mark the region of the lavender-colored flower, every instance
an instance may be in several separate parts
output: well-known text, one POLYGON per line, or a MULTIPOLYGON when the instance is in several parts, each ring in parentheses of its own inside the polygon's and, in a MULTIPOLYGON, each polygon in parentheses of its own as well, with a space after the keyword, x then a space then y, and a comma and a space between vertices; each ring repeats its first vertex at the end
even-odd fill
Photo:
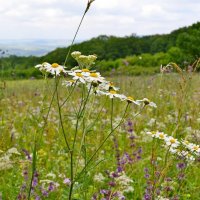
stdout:
POLYGON ((32 186, 33 188, 37 186, 38 184, 38 178, 36 177, 34 177, 32 182, 32 186))
POLYGON ((142 156, 138 155, 136 156, 137 160, 140 160, 142 158, 140 157, 142 156))
POLYGON ((114 178, 119 177, 119 173, 117 172, 110 172, 112 173, 108 174, 110 178, 114 178))
POLYGON ((148 167, 147 169, 146 167, 144 170, 145 173, 148 173, 149 171, 148 167))
POLYGON ((71 184, 71 180, 69 178, 65 178, 63 182, 65 184, 69 186, 71 184))
POLYGON ((111 181, 107 184, 109 184, 109 186, 113 187, 117 184, 113 181, 111 181))
POLYGON ((184 163, 178 163, 176 167, 177 167, 177 169, 181 170, 185 168, 186 166, 186 164, 184 163))
POLYGON ((25 149, 22 149, 22 150, 26 156, 28 160, 32 160, 32 159, 29 152, 25 149))
POLYGON ((181 172, 178 176, 178 180, 183 180, 185 177, 186 176, 182 173, 181 172))
POLYGON ((36 196, 35 200, 40 200, 41 199, 40 196, 36 196))
POLYGON ((142 147, 139 147, 138 150, 138 154, 142 154, 142 147))
POLYGON ((41 190, 43 191, 41 191, 43 196, 46 197, 48 197, 48 191, 44 189, 41 190))
POLYGON ((97 194, 93 194, 93 195, 91 199, 92 200, 97 200, 97 196, 98 198, 97 194))
POLYGON ((134 140, 135 138, 135 136, 131 134, 129 137, 130 140, 134 140))
POLYGON ((164 179, 166 180, 164 181, 171 182, 172 180, 172 178, 168 177, 164 179))
POLYGON ((26 167, 23 171, 23 176, 25 180, 28 180, 28 171, 26 167))
POLYGON ((145 174, 144 178, 145 177, 147 179, 149 179, 150 175, 149 174, 145 174))
POLYGON ((133 124, 131 120, 129 118, 128 122, 128 126, 131 127, 133 126, 133 124))
POLYGON ((51 182, 50 184, 49 182, 48 191, 54 191, 55 190, 55 186, 53 182, 51 182))
POLYGON ((21 190, 21 191, 25 191, 27 186, 26 186, 25 182, 23 185, 22 183, 21 190))
POLYGON ((156 177, 160 178, 158 177, 160 177, 160 172, 158 171, 155 172, 156 177))
POLYGON ((151 200, 151 198, 150 194, 145 194, 144 196, 144 200, 151 200))
POLYGON ((100 194, 109 194, 109 190, 102 189, 101 191, 100 189, 100 194))
POLYGON ((172 188, 170 186, 166 186, 164 189, 168 192, 172 191, 172 188))
POLYGON ((156 194, 159 195, 160 195, 160 189, 156 189, 156 194))
POLYGON ((18 200, 23 200, 27 199, 26 195, 24 194, 19 194, 17 197, 18 200))
POLYGON ((150 178, 149 169, 147 168, 144 169, 145 175, 143 176, 147 179, 149 179, 150 178))
POLYGON ((114 148, 116 153, 115 154, 117 162, 117 166, 118 172, 122 172, 123 170, 120 160, 120 154, 118 142, 116 137, 114 136, 113 140, 114 144, 114 148))

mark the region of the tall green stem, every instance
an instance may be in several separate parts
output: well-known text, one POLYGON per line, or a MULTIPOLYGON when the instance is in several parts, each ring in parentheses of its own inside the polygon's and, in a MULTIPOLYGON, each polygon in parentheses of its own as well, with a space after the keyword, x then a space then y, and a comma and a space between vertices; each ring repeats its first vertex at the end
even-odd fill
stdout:
POLYGON ((74 138, 73 143, 71 154, 71 182, 69 196, 69 200, 71 199, 73 190, 74 182, 74 151, 77 137, 78 129, 80 121, 80 120, 83 116, 83 114, 85 110, 89 97, 92 86, 93 85, 91 85, 89 90, 85 99, 84 100, 84 95, 82 92, 82 99, 81 104, 79 108, 79 110, 77 114, 77 118, 76 122, 74 138))
POLYGON ((60 125, 61 125, 62 132, 65 142, 66 145, 69 152, 70 152, 70 147, 66 137, 66 134, 64 128, 62 117, 61 109, 59 101, 59 97, 58 90, 59 79, 56 77, 55 76, 56 86, 56 92, 57 104, 59 116, 60 125))
POLYGON ((114 128, 110 132, 106 137, 95 151, 91 157, 89 158, 87 163, 84 168, 83 168, 79 174, 75 179, 76 180, 78 179, 85 170, 86 168, 90 163, 102 147, 108 139, 119 126, 120 126, 124 119, 126 115, 129 105, 129 103, 127 103, 127 105, 125 109, 124 113, 118 125, 114 128))
MULTIPOLYGON (((31 179, 29 187, 28 196, 28 200, 30 200, 31 194, 32 184, 34 176, 35 170, 36 172, 37 151, 38 146, 37 145, 36 141, 36 137, 35 135, 34 142, 33 156, 32 160, 33 158, 32 163, 32 170, 31 179)), ((39 145, 43 134, 46 126, 47 124, 47 122, 49 115, 52 105, 55 95, 56 91, 56 87, 55 89, 52 96, 50 104, 48 109, 47 114, 44 121, 44 125, 43 126, 40 134, 40 138, 38 140, 38 145, 39 145)))
POLYGON ((66 57, 64 62, 64 66, 65 66, 67 61, 73 45, 78 33, 83 21, 85 16, 89 9, 91 5, 91 3, 95 0, 90 1, 92 0, 88 0, 88 2, 86 8, 87 9, 85 9, 80 22, 74 36, 71 44, 66 57))

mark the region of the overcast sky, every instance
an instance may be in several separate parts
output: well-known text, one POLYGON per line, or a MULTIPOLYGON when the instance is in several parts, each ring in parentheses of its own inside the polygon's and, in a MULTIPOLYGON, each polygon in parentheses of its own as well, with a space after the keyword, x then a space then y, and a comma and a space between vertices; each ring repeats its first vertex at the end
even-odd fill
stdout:
MULTIPOLYGON (((121 36, 128 35, 135 33, 138 35, 146 35, 158 33, 168 33, 173 30, 200 21, 200 0, 96 0, 87 14, 80 31, 77 39, 88 39, 103 34, 121 36)), ((71 39, 73 36, 87 2, 87 0, 0 0, 0 39, 71 39)))

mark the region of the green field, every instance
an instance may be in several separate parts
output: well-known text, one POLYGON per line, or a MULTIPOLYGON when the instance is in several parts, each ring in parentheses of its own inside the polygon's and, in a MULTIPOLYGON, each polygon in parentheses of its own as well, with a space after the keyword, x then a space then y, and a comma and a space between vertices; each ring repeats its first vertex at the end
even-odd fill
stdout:
POLYGON ((157 104, 157 108, 146 106, 142 108, 136 105, 130 104, 123 120, 120 122, 127 104, 117 99, 103 96, 87 95, 87 90, 81 86, 75 88, 65 104, 58 109, 58 99, 61 106, 72 89, 61 86, 61 79, 57 86, 57 93, 52 100, 55 89, 55 79, 35 80, 6 81, 6 86, 1 88, 0 115, 0 199, 8 200, 21 199, 68 199, 70 191, 70 181, 73 177, 73 190, 71 199, 77 200, 102 199, 108 200, 115 199, 126 199, 130 200, 137 199, 168 199, 195 200, 199 199, 200 167, 200 156, 193 156, 197 159, 192 162, 169 152, 169 147, 164 147, 164 142, 148 135, 147 131, 159 131, 172 136, 180 140, 185 139, 196 144, 200 144, 200 74, 185 74, 185 81, 177 74, 158 74, 154 76, 122 77, 112 77, 107 79, 112 81, 121 88, 120 92, 135 99, 147 98, 157 104), (98 152, 94 154, 109 133, 111 135, 98 152), (73 148, 73 161, 71 161, 69 149, 66 144, 73 148), (81 105, 84 109, 80 116, 78 110, 81 105), (30 190, 31 178, 32 185, 30 190))

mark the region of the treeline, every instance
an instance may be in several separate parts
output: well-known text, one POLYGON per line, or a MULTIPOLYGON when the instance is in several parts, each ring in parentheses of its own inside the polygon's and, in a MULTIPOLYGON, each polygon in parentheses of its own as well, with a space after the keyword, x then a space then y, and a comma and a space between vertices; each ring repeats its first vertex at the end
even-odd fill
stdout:
MULTIPOLYGON (((77 44, 73 45, 72 51, 78 50, 87 55, 90 54, 97 54, 100 61, 97 65, 98 69, 102 71, 117 70, 121 71, 122 67, 136 68, 140 67, 147 68, 156 68, 162 64, 164 65, 171 61, 175 62, 181 66, 188 65, 198 58, 200 57, 200 21, 188 27, 181 28, 170 33, 171 34, 154 35, 139 37, 141 36, 134 35, 123 37, 119 37, 102 35, 96 38, 77 44)), ((7 58, 3 58, 0 60, 0 64, 3 69, 5 76, 19 76, 21 72, 23 77, 24 77, 27 71, 27 76, 36 76, 40 75, 32 67, 39 63, 46 62, 52 63, 55 62, 63 64, 69 48, 58 48, 44 56, 40 57, 23 57, 11 56, 7 58)), ((70 56, 68 60, 67 65, 69 68, 77 64, 75 62, 70 56)))

